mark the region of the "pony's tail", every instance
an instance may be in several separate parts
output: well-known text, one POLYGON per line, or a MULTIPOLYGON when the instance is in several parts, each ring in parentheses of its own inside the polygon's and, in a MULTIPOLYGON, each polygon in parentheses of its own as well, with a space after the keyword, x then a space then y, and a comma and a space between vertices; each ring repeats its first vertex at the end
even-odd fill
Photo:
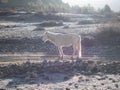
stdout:
POLYGON ((81 41, 81 36, 79 36, 79 47, 78 45, 79 49, 78 51, 80 51, 78 53, 80 59, 82 56, 82 52, 81 41))

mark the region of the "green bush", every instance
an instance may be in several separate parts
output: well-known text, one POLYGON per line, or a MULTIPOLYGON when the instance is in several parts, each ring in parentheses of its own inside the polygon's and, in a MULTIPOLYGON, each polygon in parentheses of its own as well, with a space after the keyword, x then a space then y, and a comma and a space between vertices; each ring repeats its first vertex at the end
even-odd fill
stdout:
POLYGON ((102 44, 109 45, 107 44, 112 45, 120 45, 120 23, 116 23, 118 24, 113 24, 105 25, 99 28, 98 27, 98 31, 96 35, 97 42, 100 44, 102 44))

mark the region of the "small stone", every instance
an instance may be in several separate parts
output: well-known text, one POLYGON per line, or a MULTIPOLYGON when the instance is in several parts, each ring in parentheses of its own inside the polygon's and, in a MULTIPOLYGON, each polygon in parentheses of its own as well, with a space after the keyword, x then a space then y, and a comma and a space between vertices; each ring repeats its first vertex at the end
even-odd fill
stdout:
POLYGON ((78 88, 78 84, 73 85, 76 87, 74 88, 78 88))
POLYGON ((69 78, 69 76, 65 76, 64 79, 64 80, 68 80, 69 78))
POLYGON ((0 88, 0 90, 7 90, 5 89, 4 89, 0 88))
POLYGON ((79 76, 81 74, 77 73, 76 72, 76 76, 79 76))
POLYGON ((109 78, 109 80, 113 80, 113 78, 109 78))
POLYGON ((79 77, 79 81, 80 80, 84 77, 79 77))
POLYGON ((59 88, 58 90, 63 90, 63 88, 59 88))
POLYGON ((117 82, 115 81, 117 80, 112 80, 113 83, 117 82))
POLYGON ((110 81, 111 79, 114 84, 115 82, 117 81, 112 78, 109 78, 110 81))
POLYGON ((15 88, 17 88, 17 85, 15 85, 15 88))
POLYGON ((74 83, 70 83, 68 85, 70 86, 74 83))
POLYGON ((98 80, 105 80, 107 78, 105 77, 100 77, 102 78, 98 78, 98 80))
POLYGON ((54 90, 63 90, 63 88, 54 88, 54 90))
POLYGON ((70 88, 66 88, 66 90, 70 90, 70 88))
POLYGON ((86 81, 91 81, 88 79, 86 79, 86 81))
POLYGON ((104 85, 104 83, 101 83, 101 85, 104 85))
POLYGON ((41 84, 44 84, 44 82, 41 82, 41 84))
POLYGON ((109 86, 108 85, 107 89, 111 90, 113 89, 109 86))
POLYGON ((118 88, 120 86, 117 84, 115 84, 115 87, 118 88))
POLYGON ((79 84, 81 81, 82 80, 78 80, 79 84))
POLYGON ((104 74, 101 72, 99 72, 95 75, 103 76, 104 74))
POLYGON ((96 85, 93 85, 93 87, 96 87, 96 85))
POLYGON ((40 86, 40 84, 37 84, 37 86, 40 86))
POLYGON ((21 88, 17 88, 16 90, 23 90, 21 88))

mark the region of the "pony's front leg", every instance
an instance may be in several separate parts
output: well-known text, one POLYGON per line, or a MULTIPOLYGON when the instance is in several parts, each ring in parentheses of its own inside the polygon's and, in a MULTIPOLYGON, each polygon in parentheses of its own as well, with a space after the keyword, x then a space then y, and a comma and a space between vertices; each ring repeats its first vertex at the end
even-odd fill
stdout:
POLYGON ((63 54, 64 56, 63 52, 62 47, 58 47, 60 57, 58 58, 63 59, 63 54))
POLYGON ((77 50, 76 51, 76 46, 73 46, 73 53, 71 59, 73 60, 77 50))

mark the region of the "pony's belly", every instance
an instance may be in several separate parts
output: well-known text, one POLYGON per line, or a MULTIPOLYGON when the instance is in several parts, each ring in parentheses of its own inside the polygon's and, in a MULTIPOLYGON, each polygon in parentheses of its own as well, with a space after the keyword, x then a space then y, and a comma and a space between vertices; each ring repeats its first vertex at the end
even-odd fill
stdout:
POLYGON ((63 47, 68 47, 73 45, 70 43, 65 43, 61 44, 58 44, 63 47))

